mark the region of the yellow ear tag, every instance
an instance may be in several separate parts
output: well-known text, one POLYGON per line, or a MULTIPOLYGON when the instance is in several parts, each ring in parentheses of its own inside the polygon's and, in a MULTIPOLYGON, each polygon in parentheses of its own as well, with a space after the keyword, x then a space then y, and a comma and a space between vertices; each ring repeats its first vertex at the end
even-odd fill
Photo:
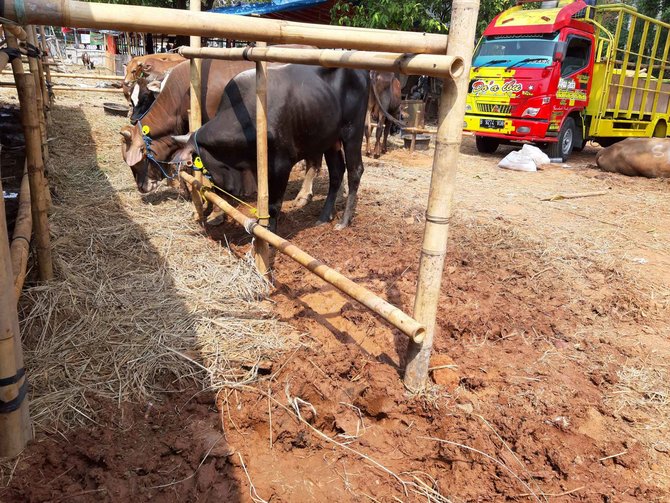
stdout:
POLYGON ((194 159, 194 163, 193 163, 196 168, 201 169, 203 168, 203 164, 201 159, 199 156, 194 159))
POLYGON ((145 135, 149 135, 150 131, 150 129, 148 125, 144 125, 143 127, 142 125, 142 134, 145 135))

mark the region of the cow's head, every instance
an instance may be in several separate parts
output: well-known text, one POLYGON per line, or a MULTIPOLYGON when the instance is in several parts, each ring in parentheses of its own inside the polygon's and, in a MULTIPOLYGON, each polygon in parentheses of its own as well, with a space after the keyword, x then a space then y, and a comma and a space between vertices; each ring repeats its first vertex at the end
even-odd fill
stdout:
POLYGON ((162 85, 165 80, 161 81, 156 80, 149 82, 143 78, 139 78, 132 86, 130 97, 130 101, 132 106, 132 110, 130 118, 131 123, 134 124, 145 115, 162 89, 162 85))
MULTIPOLYGON (((138 125, 133 126, 124 126, 120 131, 122 138, 122 154, 125 162, 131 168, 139 192, 148 193, 156 190, 161 180, 166 177, 165 173, 171 176, 175 170, 173 165, 166 164, 160 165, 147 158, 147 145, 138 125)), ((152 156, 157 160, 162 161, 169 160, 177 146, 172 140, 170 136, 151 141, 152 156)))

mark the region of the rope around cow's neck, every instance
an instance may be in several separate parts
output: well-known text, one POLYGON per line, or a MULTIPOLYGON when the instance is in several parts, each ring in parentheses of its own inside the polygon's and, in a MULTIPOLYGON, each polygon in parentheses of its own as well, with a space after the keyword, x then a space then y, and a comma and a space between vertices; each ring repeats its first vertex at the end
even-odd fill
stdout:
POLYGON ((182 162, 167 161, 163 161, 156 159, 155 152, 152 148, 152 144, 153 140, 150 136, 150 127, 147 125, 142 125, 140 120, 138 120, 138 124, 143 141, 145 145, 145 159, 147 163, 150 161, 156 165, 164 176, 166 179, 171 180, 177 178, 181 169, 182 162), (178 167, 174 175, 169 175, 162 166, 164 165, 170 166, 173 165, 177 165, 178 167))

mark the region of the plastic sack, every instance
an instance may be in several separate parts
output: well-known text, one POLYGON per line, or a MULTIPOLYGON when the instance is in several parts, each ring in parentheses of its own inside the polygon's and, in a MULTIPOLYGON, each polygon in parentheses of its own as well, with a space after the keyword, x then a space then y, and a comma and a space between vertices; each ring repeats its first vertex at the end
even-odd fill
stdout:
POLYGON ((524 144, 520 152, 530 157, 535 163, 538 167, 544 164, 549 164, 550 160, 549 156, 536 146, 528 144, 524 144))
POLYGON ((537 166, 532 158, 521 151, 512 151, 507 155, 498 163, 498 167, 513 170, 530 172, 537 171, 537 166))

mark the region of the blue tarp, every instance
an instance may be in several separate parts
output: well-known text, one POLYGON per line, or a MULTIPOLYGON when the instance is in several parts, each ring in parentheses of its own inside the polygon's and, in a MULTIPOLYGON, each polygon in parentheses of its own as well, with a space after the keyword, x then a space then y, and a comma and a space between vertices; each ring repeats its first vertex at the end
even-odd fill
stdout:
POLYGON ((270 2, 241 4, 215 8, 210 11, 211 12, 228 14, 247 15, 255 14, 260 15, 283 11, 289 11, 314 6, 325 3, 327 0, 271 0, 270 2))

